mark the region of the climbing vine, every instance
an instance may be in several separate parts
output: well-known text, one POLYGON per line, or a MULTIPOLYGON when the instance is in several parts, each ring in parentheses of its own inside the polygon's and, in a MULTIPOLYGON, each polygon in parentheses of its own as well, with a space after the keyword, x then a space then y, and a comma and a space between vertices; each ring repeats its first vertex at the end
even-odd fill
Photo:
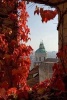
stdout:
POLYGON ((26 89, 26 85, 27 85, 26 83, 29 71, 30 63, 29 54, 30 54, 32 50, 31 46, 28 46, 24 43, 26 42, 30 39, 28 35, 29 35, 30 31, 30 30, 27 25, 26 22, 27 24, 27 19, 29 16, 27 12, 26 11, 26 3, 21 1, 15 0, 0 0, 0 96, 6 98, 6 91, 8 95, 13 93, 15 94, 17 89, 21 89, 22 90, 26 89))
MULTIPOLYGON (((41 83, 42 84, 37 84, 31 88, 28 86, 27 85, 27 79, 29 71, 30 62, 29 55, 30 54, 32 50, 31 46, 28 46, 24 43, 26 42, 30 39, 29 36, 30 30, 27 25, 27 19, 29 16, 27 12, 26 11, 26 2, 25 2, 21 0, 0 0, 0 99, 3 100, 9 100, 9 99, 13 100, 17 99, 18 100, 24 99, 25 100, 62 100, 66 100, 67 98, 67 67, 66 69, 67 63, 67 45, 60 49, 59 48, 59 52, 57 54, 58 59, 59 57, 59 62, 54 64, 53 69, 53 74, 52 78, 48 80, 48 79, 41 83)), ((50 10, 45 10, 41 8, 36 7, 34 14, 40 14, 41 18, 42 18, 42 22, 46 22, 52 19, 56 16, 57 12, 57 10, 52 11, 50 10)), ((61 0, 62 2, 66 2, 65 0, 61 0)), ((48 4, 50 0, 47 2, 48 4)), ((60 3, 60 2, 61 1, 57 2, 60 3)), ((55 5, 57 4, 56 2, 55 5)), ((43 2, 45 2, 44 0, 43 2)))

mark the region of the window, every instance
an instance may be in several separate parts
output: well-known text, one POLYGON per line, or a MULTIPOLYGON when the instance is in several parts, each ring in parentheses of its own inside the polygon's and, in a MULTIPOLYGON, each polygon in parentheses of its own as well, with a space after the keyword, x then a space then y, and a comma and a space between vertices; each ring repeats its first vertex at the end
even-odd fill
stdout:
POLYGON ((44 56, 44 60, 45 62, 45 58, 44 56))
POLYGON ((39 57, 39 61, 41 61, 41 57, 39 57))
POLYGON ((38 58, 36 56, 36 61, 38 61, 38 58))

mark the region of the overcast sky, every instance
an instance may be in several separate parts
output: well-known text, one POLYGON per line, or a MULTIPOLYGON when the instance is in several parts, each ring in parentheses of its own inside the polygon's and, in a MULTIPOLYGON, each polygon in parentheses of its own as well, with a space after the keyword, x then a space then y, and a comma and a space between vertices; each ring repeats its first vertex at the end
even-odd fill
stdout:
MULTIPOLYGON (((34 11, 36 6, 36 4, 29 3, 31 4, 27 5, 27 10, 29 14, 30 18, 28 19, 28 23, 27 23, 30 29, 30 33, 31 41, 28 42, 29 46, 30 44, 34 50, 34 51, 39 48, 39 45, 42 40, 43 40, 43 41, 46 51, 57 51, 58 49, 58 33, 57 28, 58 18, 58 14, 53 20, 46 22, 48 23, 42 23, 41 21, 41 17, 37 15, 34 15, 34 11)), ((44 6, 45 5, 37 5, 44 8, 45 9, 50 9, 51 11, 52 8, 44 6)))

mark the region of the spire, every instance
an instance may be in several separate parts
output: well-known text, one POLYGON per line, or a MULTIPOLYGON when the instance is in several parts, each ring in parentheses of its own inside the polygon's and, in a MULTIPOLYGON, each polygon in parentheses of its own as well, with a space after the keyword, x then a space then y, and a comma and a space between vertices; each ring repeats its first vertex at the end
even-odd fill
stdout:
POLYGON ((43 42, 43 39, 40 43, 39 48, 41 49, 45 49, 43 42))

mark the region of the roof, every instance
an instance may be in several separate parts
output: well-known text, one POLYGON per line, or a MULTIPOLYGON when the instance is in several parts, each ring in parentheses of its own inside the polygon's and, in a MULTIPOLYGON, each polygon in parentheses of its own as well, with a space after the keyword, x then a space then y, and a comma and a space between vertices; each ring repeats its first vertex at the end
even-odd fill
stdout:
POLYGON ((39 46, 39 49, 36 50, 35 53, 46 53, 46 52, 43 42, 41 42, 39 46))
POLYGON ((45 62, 58 62, 58 59, 56 58, 49 58, 45 59, 45 62))
POLYGON ((33 75, 36 74, 35 76, 32 77, 32 78, 28 78, 27 82, 30 87, 34 86, 36 83, 39 83, 39 66, 34 67, 32 70, 29 72, 29 75, 33 75), (36 74, 37 73, 37 74, 36 74))
POLYGON ((32 78, 27 81, 28 85, 31 87, 35 85, 37 83, 39 83, 39 73, 37 76, 32 78))
POLYGON ((37 53, 46 53, 45 49, 38 49, 34 52, 37 53))
POLYGON ((31 75, 39 72, 39 66, 37 66, 33 68, 29 73, 29 75, 31 75))

